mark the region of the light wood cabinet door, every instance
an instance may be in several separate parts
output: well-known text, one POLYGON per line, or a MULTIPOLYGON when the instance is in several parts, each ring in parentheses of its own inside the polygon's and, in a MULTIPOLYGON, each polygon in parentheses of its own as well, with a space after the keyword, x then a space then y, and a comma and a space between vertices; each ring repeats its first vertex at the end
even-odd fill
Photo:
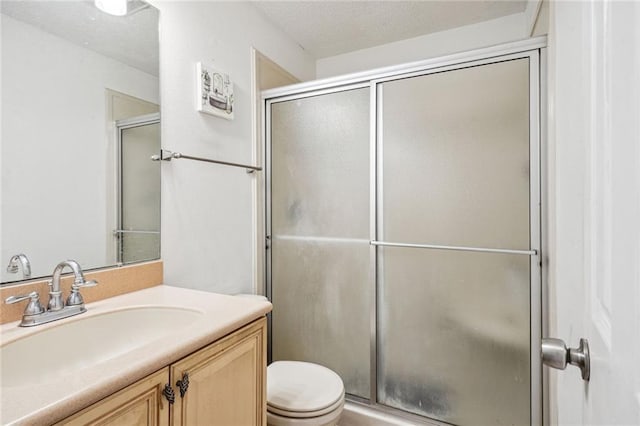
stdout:
POLYGON ((88 425, 137 426, 169 426, 169 404, 162 394, 163 389, 169 378, 169 368, 165 368, 139 381, 62 421, 57 425, 80 426, 88 425))
POLYGON ((191 426, 199 425, 216 426, 266 426, 266 320, 263 318, 179 361, 171 366, 171 378, 176 394, 176 400, 171 410, 172 425, 191 426), (183 397, 176 382, 183 379, 186 372, 189 385, 183 397))

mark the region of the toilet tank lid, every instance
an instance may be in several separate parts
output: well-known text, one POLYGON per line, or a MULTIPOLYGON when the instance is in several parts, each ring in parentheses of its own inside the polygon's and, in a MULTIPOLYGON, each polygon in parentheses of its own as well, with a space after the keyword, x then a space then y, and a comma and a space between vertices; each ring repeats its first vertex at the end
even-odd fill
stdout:
POLYGON ((322 410, 334 404, 344 396, 344 387, 342 379, 332 370, 314 363, 294 361, 276 361, 267 367, 267 404, 278 409, 297 412, 310 412, 322 410))

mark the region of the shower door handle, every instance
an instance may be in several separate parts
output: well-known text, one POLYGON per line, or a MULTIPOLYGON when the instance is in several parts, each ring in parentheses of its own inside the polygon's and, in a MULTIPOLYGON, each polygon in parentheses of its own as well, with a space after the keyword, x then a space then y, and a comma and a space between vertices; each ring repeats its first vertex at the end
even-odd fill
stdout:
POLYGON ((543 364, 556 369, 564 370, 569 363, 581 369, 582 380, 589 381, 590 377, 590 354, 588 340, 581 338, 580 340, 579 347, 568 349, 564 341, 556 338, 547 338, 542 339, 541 352, 542 360, 543 364))

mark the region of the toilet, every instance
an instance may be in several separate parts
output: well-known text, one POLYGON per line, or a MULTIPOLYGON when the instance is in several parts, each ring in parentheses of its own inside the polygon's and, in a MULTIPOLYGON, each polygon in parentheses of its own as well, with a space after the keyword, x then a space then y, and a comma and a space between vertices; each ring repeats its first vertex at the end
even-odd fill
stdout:
MULTIPOLYGON (((343 382, 339 375, 328 368, 314 363, 297 361, 275 361, 267 367, 267 426, 336 426, 343 410, 345 399, 345 391, 343 382)), ((236 296, 267 300, 264 296, 240 294, 236 296)))

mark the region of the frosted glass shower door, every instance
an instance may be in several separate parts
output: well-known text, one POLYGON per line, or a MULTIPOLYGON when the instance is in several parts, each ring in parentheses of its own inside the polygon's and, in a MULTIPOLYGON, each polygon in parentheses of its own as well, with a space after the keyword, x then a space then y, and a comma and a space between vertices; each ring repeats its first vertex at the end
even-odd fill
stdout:
POLYGON ((150 161, 151 156, 160 152, 160 125, 157 121, 120 129, 120 223, 118 252, 119 262, 129 263, 160 258, 160 161, 150 161))
POLYGON ((383 245, 378 249, 378 403, 446 422, 463 425, 522 425, 530 423, 530 337, 530 235, 529 58, 524 58, 385 82, 379 85, 379 141, 378 240, 389 243, 445 246, 449 248, 411 248, 383 245), (452 250, 456 248, 516 250, 523 253, 452 250))
POLYGON ((272 360, 298 360, 318 363, 334 370, 343 378, 347 393, 368 398, 370 393, 370 337, 372 286, 369 238, 370 229, 369 104, 369 88, 338 92, 273 103, 271 107, 271 183, 271 297, 274 306, 272 316, 272 360))

